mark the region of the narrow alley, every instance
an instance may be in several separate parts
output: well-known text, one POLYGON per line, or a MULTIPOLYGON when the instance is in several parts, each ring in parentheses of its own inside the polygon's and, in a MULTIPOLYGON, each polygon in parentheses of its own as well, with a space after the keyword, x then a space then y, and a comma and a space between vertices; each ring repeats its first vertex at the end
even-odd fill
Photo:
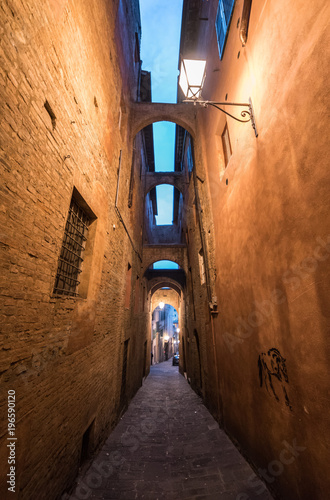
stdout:
MULTIPOLYGON (((79 477, 76 489, 70 500, 95 499, 132 500, 136 499, 155 500, 161 499, 174 500, 246 500, 250 499, 271 500, 272 496, 227 436, 210 414, 200 399, 190 387, 186 380, 172 364, 172 359, 151 367, 150 374, 130 404, 127 411, 104 445, 101 451, 79 477)), ((62 500, 68 500, 69 496, 65 495, 62 500)))
POLYGON ((330 488, 329 349, 330 317, 330 248, 329 85, 328 61, 330 1, 280 0, 3 0, 0 4, 0 482, 0 500, 223 500, 328 500, 330 488))

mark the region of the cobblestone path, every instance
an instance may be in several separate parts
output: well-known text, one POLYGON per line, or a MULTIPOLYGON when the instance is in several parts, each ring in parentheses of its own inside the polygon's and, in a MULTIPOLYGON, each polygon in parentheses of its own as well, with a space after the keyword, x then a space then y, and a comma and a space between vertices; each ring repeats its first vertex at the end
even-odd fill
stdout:
POLYGON ((152 367, 150 374, 130 404, 127 411, 85 474, 79 478, 77 487, 70 500, 100 499, 131 500, 139 499, 152 500, 273 500, 264 485, 254 474, 251 468, 213 418, 184 378, 178 373, 178 367, 172 367, 171 360, 152 367))

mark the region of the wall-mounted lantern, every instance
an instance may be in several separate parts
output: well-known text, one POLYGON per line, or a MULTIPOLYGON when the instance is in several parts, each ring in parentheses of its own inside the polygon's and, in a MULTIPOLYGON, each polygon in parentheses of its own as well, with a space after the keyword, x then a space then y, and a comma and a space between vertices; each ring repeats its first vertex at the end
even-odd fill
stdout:
POLYGON ((200 106, 206 107, 211 106, 219 110, 239 122, 246 123, 250 121, 255 133, 256 138, 258 136, 251 98, 249 98, 249 103, 218 102, 203 100, 202 101, 201 96, 206 74, 206 61, 202 60, 182 59, 179 80, 179 84, 186 98, 183 102, 193 102, 196 106, 197 102, 200 106), (236 117, 218 106, 234 106, 244 108, 248 108, 242 110, 240 114, 241 118, 236 117))

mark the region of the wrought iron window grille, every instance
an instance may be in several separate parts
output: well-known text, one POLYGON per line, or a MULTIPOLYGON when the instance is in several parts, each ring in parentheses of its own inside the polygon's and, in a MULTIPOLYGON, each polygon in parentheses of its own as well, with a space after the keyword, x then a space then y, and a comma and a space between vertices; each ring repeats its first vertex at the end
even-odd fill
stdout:
POLYGON ((59 295, 74 296, 78 296, 79 275, 82 271, 83 254, 84 252, 91 220, 87 213, 79 206, 74 198, 72 198, 66 223, 60 256, 58 260, 58 265, 54 289, 53 293, 59 295))

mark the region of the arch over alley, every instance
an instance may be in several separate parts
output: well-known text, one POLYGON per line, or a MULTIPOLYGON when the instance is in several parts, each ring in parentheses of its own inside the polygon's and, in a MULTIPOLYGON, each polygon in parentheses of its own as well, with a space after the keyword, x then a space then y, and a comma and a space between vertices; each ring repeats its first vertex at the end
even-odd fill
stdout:
POLYGON ((134 137, 137 133, 150 124, 161 121, 169 121, 177 124, 186 129, 194 139, 196 136, 196 115, 197 111, 195 106, 190 103, 182 103, 178 104, 162 103, 136 102, 130 104, 130 115, 131 135, 134 137))
POLYGON ((164 304, 168 304, 175 308, 179 314, 180 306, 181 296, 173 287, 169 287, 169 289, 164 289, 160 288, 156 291, 152 292, 152 304, 151 309, 152 311, 157 307, 160 302, 163 302, 164 304))
POLYGON ((159 278, 154 278, 149 281, 149 284, 148 291, 151 291, 151 297, 159 289, 163 287, 168 287, 174 290, 180 295, 182 294, 183 290, 181 285, 175 280, 168 277, 167 278, 161 277, 157 277, 159 278))
POLYGON ((151 265, 158 261, 167 260, 177 263, 186 275, 188 270, 187 251, 185 244, 178 244, 174 245, 144 245, 143 256, 143 262, 142 266, 144 275, 151 265))
POLYGON ((165 184, 174 186, 175 188, 179 190, 182 195, 184 193, 184 189, 186 182, 185 176, 183 172, 176 172, 148 172, 146 173, 145 192, 146 195, 150 190, 159 185, 165 184))

